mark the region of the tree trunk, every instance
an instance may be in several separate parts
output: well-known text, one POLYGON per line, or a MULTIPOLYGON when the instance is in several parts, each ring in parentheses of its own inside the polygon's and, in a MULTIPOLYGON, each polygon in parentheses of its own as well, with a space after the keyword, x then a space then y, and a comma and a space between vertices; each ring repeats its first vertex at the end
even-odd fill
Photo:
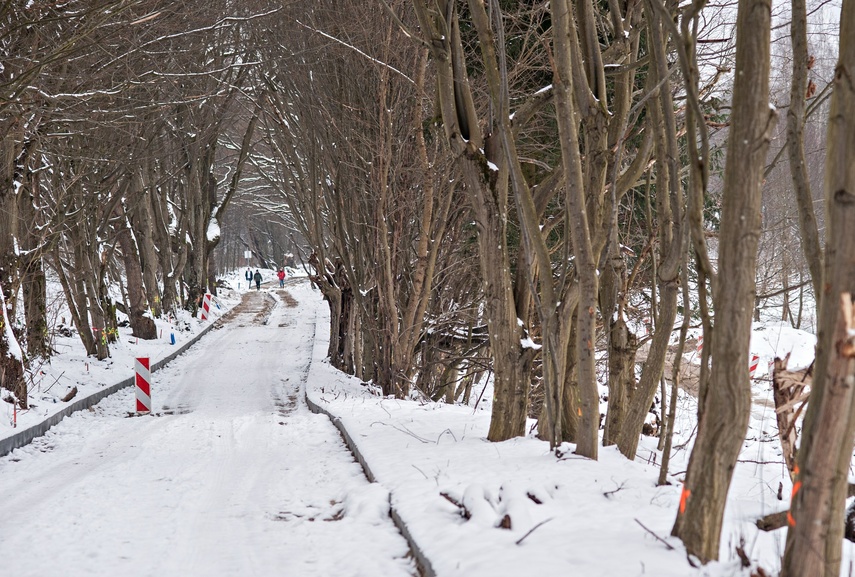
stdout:
POLYGON ((0 121, 0 192, 0 292, 0 305, 3 309, 0 318, 3 326, 0 330, 0 386, 13 391, 24 409, 27 402, 26 385, 24 378, 23 354, 11 325, 14 320, 9 313, 13 310, 15 295, 13 291, 16 286, 19 273, 18 255, 15 244, 15 238, 18 227, 17 204, 17 188, 20 184, 20 176, 16 171, 21 150, 22 131, 20 127, 22 120, 9 116, 0 121))
MULTIPOLYGON (((437 183, 432 176, 428 176, 423 185, 423 200, 418 222, 419 228, 411 274, 413 279, 410 291, 397 290, 397 299, 400 303, 400 329, 392 360, 392 371, 397 383, 394 388, 403 391, 408 388, 416 367, 416 349, 425 332, 425 315, 431 296, 437 260, 441 243, 435 240, 443 238, 451 205, 453 184, 446 185, 444 177, 437 183)), ((423 127, 425 122, 422 102, 425 95, 425 78, 429 53, 425 48, 420 56, 416 77, 416 93, 419 98, 414 99, 413 120, 413 131, 416 144, 416 154, 417 166, 427 175, 431 174, 431 164, 428 157, 423 127)))
POLYGON ((555 68, 555 107, 562 154, 562 165, 565 176, 567 210, 579 287, 579 298, 575 320, 576 338, 575 347, 579 405, 575 408, 580 421, 576 440, 578 454, 594 459, 598 457, 599 399, 596 379, 594 345, 596 337, 596 314, 598 287, 597 270, 597 260, 594 254, 587 210, 575 114, 574 89, 573 51, 576 40, 576 30, 571 8, 567 0, 553 0, 552 7, 554 34, 555 68))
POLYGON ((220 202, 216 205, 216 180, 210 175, 208 185, 208 201, 211 207, 207 217, 204 221, 205 233, 203 240, 206 251, 205 257, 207 268, 207 288, 216 296, 216 267, 214 251, 221 239, 220 228, 225 212, 236 192, 241 178, 244 166, 251 150, 253 136, 258 120, 263 97, 258 97, 254 111, 248 122, 246 131, 243 137, 230 183, 220 202))
POLYGON ((27 327, 27 352, 29 358, 46 358, 50 356, 49 336, 47 322, 46 277, 42 264, 42 258, 38 256, 29 257, 24 259, 22 289, 27 327))
MULTIPOLYGON (((187 252, 185 239, 187 218, 182 216, 176 224, 177 233, 174 237, 170 235, 173 215, 170 210, 166 192, 157 187, 151 186, 148 196, 150 200, 151 234, 153 241, 159 248, 155 253, 158 262, 153 266, 158 266, 162 272, 162 290, 159 306, 161 313, 174 313, 178 303, 176 282, 183 272, 187 252)), ((150 297, 154 299, 157 294, 151 295, 151 288, 147 282, 146 287, 150 297)), ((156 179, 156 173, 152 172, 150 176, 151 181, 156 179)))
POLYGON ((117 216, 116 231, 125 268, 128 298, 128 314, 133 336, 147 340, 157 339, 157 328, 155 322, 151 317, 146 315, 149 309, 146 299, 141 265, 139 255, 139 248, 129 226, 124 209, 120 203, 116 208, 117 216))
POLYGON ((477 227, 480 267, 484 284, 484 314, 488 327, 493 361, 495 397, 488 440, 501 441, 524 434, 528 407, 531 351, 521 347, 522 328, 517 323, 518 317, 511 278, 507 239, 508 199, 507 166, 498 154, 488 159, 504 170, 501 175, 490 168, 484 151, 484 141, 469 84, 457 13, 453 2, 442 0, 434 3, 419 1, 414 3, 414 8, 435 60, 437 79, 438 104, 447 141, 454 156, 461 164, 477 227))
POLYGON ((805 111, 809 66, 806 4, 805 0, 791 0, 792 16, 790 27, 791 43, 793 52, 790 103, 787 112, 787 142, 789 163, 793 186, 798 208, 802 248, 810 273, 815 297, 819 302, 821 291, 822 260, 823 256, 817 225, 806 162, 804 144, 805 111))
POLYGON ((347 362, 352 360, 352 365, 354 369, 354 375, 360 380, 365 381, 365 368, 363 355, 364 347, 364 336, 362 330, 361 314, 358 307, 355 307, 351 314, 351 335, 352 355, 347 355, 345 361, 347 362))
MULTIPOLYGON (((794 480, 790 514, 787 519, 789 527, 781 575, 785 577, 807 575, 822 577, 838 576, 840 572, 847 478, 851 461, 855 420, 852 415, 853 407, 855 371, 855 316, 851 293, 842 293, 836 307, 829 297, 821 305, 824 311, 817 347, 817 361, 802 443, 794 470, 794 480), (836 322, 832 330, 828 330, 826 313, 836 322)), ((828 251, 829 259, 834 258, 834 251, 828 251)), ((850 227, 855 219, 849 219, 850 227)))
POLYGON ((30 358, 49 358, 50 351, 47 321, 46 280, 43 264, 44 239, 35 234, 40 223, 34 204, 39 197, 39 180, 36 173, 32 173, 27 168, 27 184, 20 189, 19 208, 19 241, 22 249, 21 262, 21 282, 27 328, 27 351, 30 358))
POLYGON ((622 454, 630 459, 634 459, 637 451, 640 434, 646 417, 649 411, 664 372, 664 367, 669 341, 676 317, 677 303, 679 288, 676 279, 660 280, 660 314, 648 355, 643 365, 641 377, 637 386, 630 398, 622 428, 618 434, 617 443, 622 454))
POLYGON ((158 250, 171 254, 170 245, 167 239, 158 249, 156 244, 158 236, 154 228, 154 221, 152 213, 152 207, 156 202, 156 190, 146 189, 143 174, 136 173, 131 177, 136 179, 136 184, 132 190, 139 191, 141 198, 129 216, 133 235, 137 240, 145 294, 145 298, 155 318, 160 318, 163 312, 161 291, 158 282, 158 250))
MULTIPOLYGON (((575 443, 580 426, 579 393, 577 370, 578 357, 577 353, 575 325, 570 330, 567 341, 568 350, 566 360, 563 394, 562 429, 562 441, 575 443)), ((570 310, 570 314, 575 317, 575 311, 570 310)))
POLYGON ((110 356, 107 330, 108 326, 107 312, 104 307, 100 288, 103 283, 101 263, 95 264, 85 246, 80 248, 77 260, 83 270, 82 277, 82 283, 85 287, 87 306, 95 343, 95 355, 98 360, 104 360, 110 356))
MULTIPOLYGON (((493 4, 491 14, 496 21, 496 38, 484 4, 473 0, 469 2, 473 23, 478 33, 493 111, 493 121, 499 134, 489 135, 485 148, 488 161, 499 162, 494 150, 500 148, 502 159, 494 187, 498 189, 507 186, 502 182, 506 177, 511 182, 521 231, 525 260, 520 266, 524 275, 517 275, 522 281, 538 288, 538 297, 535 302, 540 324, 541 337, 542 380, 544 391, 544 418, 539 425, 539 432, 554 448, 562 441, 561 423, 565 362, 567 347, 563 340, 568 333, 565 325, 571 319, 561 316, 562 282, 570 285, 570 275, 554 273, 535 201, 522 169, 510 120, 509 100, 504 33, 504 25, 498 5, 493 4), (557 287, 555 276, 560 280, 557 287)), ((514 293, 514 302, 518 324, 526 325, 522 319, 527 316, 520 311, 529 304, 524 300, 518 302, 514 293)))
MULTIPOLYGON (((664 442, 662 446, 662 458, 658 486, 668 484, 667 478, 669 467, 677 407, 677 398, 682 376, 681 367, 688 330, 691 322, 691 302, 689 294, 689 285, 687 255, 684 253, 683 264, 683 270, 681 274, 683 313, 683 321, 681 325, 679 340, 674 358, 670 399, 667 417, 665 421, 665 431, 660 434, 664 436, 664 442)), ((664 398, 663 400, 663 413, 664 411, 664 398)))
POLYGON ((20 408, 24 409, 28 407, 27 387, 24 377, 24 361, 23 352, 12 329, 8 312, 7 299, 5 293, 6 285, 0 281, 0 387, 12 391, 20 408))
POLYGON ((382 346, 375 358, 379 361, 377 384, 381 386, 384 396, 393 395, 398 398, 405 398, 409 391, 409 383, 405 377, 408 367, 404 367, 403 352, 399 350, 401 328, 399 302, 396 298, 394 264, 394 235, 388 226, 392 216, 389 182, 392 160, 391 112, 389 108, 389 72, 386 67, 380 70, 379 86, 377 98, 379 102, 377 124, 379 128, 378 149, 371 163, 371 180, 378 198, 377 206, 374 212, 375 250, 377 265, 375 274, 379 313, 377 321, 382 335, 377 342, 382 346))
POLYGON ((829 115, 825 185, 828 229, 819 318, 819 331, 813 383, 797 460, 788 534, 781 575, 787 577, 807 575, 838 577, 840 570, 847 480, 855 435, 855 316, 852 300, 855 289, 855 236, 851 233, 855 225, 855 122, 855 2, 845 0, 841 11, 839 57, 835 75, 829 115))
MULTIPOLYGON (((162 297, 158 281, 158 261, 157 256, 158 250, 154 243, 154 236, 151 223, 150 194, 146 194, 137 213, 137 220, 139 224, 135 236, 140 240, 140 254, 146 298, 155 318, 160 318, 163 312, 162 297)), ((162 250, 169 251, 168 244, 162 250)))
POLYGON ((329 270, 333 265, 324 261, 314 252, 309 258, 308 263, 316 272, 308 278, 321 290, 330 309, 330 339, 328 354, 331 364, 340 370, 351 373, 344 364, 344 357, 345 343, 350 325, 350 316, 352 312, 352 295, 349 288, 346 284, 346 277, 340 269, 341 265, 336 266, 335 270, 329 270), (340 285, 344 282, 345 286, 340 285))
MULTIPOLYGON (((781 272, 782 288, 783 292, 782 297, 782 310, 781 319, 784 323, 789 319, 792 323, 792 314, 790 310, 790 297, 789 274, 789 265, 786 249, 784 249, 782 257, 782 268, 781 272)), ((757 314, 759 315, 759 310, 757 314)))
POLYGON ((88 320, 88 312, 86 304, 85 289, 73 270, 69 270, 62 258, 59 248, 57 246, 53 252, 53 266, 58 276, 70 311, 71 319, 85 348, 87 356, 94 355, 96 351, 96 346, 88 320))
POLYGON ((747 431, 751 399, 747 367, 755 285, 756 254, 761 222, 761 185, 770 132, 776 113, 769 106, 770 33, 771 7, 769 0, 740 0, 738 4, 736 66, 730 131, 725 171, 718 276, 713 284, 716 319, 712 370, 704 401, 704 412, 699 415, 698 434, 691 456, 676 521, 672 534, 682 539, 688 552, 705 562, 718 558, 724 507, 734 468, 747 431))
MULTIPOLYGON (((683 259, 683 196, 680 176, 677 126, 670 86, 659 89, 647 107, 656 153, 656 209, 658 220, 658 247, 659 253, 656 279, 659 297, 654 334, 648 355, 643 365, 639 384, 630 399, 625 420, 618 441, 619 450, 629 459, 634 459, 643 425, 663 376, 667 350, 677 313, 679 266, 683 259)), ((667 41, 659 13, 649 1, 646 8, 654 72, 648 80, 648 87, 669 77, 666 50, 667 41)))
POLYGON ((635 361, 638 344, 636 336, 630 332, 624 319, 620 315, 611 325, 609 340, 609 389, 608 410, 603 438, 603 447, 616 444, 623 426, 628 403, 628 396, 635 386, 636 381, 635 372, 635 361))
POLYGON ((510 273, 506 229, 502 215, 507 210, 491 204, 496 191, 488 189, 475 173, 475 166, 469 166, 463 170, 469 174, 469 186, 477 185, 475 217, 479 230, 478 239, 481 273, 484 279, 485 314, 488 327, 493 360, 495 397, 488 439, 492 441, 501 441, 525 434, 525 424, 528 410, 530 369, 533 356, 530 349, 523 349, 521 345, 521 328, 518 324, 510 273))

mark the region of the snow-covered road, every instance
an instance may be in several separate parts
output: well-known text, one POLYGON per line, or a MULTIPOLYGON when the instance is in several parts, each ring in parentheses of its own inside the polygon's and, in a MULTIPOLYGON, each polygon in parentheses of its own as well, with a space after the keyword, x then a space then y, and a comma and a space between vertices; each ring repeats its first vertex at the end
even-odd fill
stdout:
MULTIPOLYGON (((131 576, 394 576, 415 574, 406 543, 388 517, 388 492, 368 482, 327 417, 309 413, 301 394, 311 357, 315 305, 289 306, 285 291, 277 291, 273 312, 261 312, 269 296, 264 291, 247 294, 242 306, 224 328, 213 332, 152 379, 153 416, 127 418, 133 406, 133 390, 127 389, 102 401, 93 411, 78 412, 32 444, 0 459, 0 576, 41 577, 90 575, 131 576)), ((298 298, 309 293, 304 283, 288 289, 298 298)))

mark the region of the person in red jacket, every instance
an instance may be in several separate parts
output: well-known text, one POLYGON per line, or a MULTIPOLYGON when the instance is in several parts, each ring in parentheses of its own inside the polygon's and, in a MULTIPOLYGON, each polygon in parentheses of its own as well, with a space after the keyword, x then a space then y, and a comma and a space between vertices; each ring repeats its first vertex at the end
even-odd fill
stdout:
POLYGON ((286 278, 286 274, 283 268, 280 268, 277 274, 280 284, 280 288, 284 287, 284 279, 286 278))

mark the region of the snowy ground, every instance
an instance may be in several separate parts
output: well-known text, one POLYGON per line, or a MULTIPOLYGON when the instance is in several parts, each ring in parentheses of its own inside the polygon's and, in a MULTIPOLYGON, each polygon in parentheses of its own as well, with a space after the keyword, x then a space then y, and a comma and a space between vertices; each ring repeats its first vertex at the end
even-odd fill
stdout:
MULTIPOLYGON (((46 363, 37 360, 28 372, 29 408, 24 411, 14 411, 14 405, 8 402, 0 402, 0 439, 14 434, 16 429, 22 429, 41 422, 73 402, 134 375, 134 358, 148 357, 152 365, 168 356, 193 339, 219 317, 240 301, 240 292, 224 289, 214 301, 210 320, 203 321, 182 310, 176 318, 157 319, 158 339, 149 341, 132 338, 130 326, 120 327, 117 342, 110 344, 110 357, 101 361, 86 355, 78 335, 72 332, 66 336, 54 331, 51 345, 56 354, 46 363), (61 401, 76 388, 78 392, 68 401, 61 401)), ((49 283, 51 316, 57 325, 69 328, 69 314, 55 283, 49 283)), ((7 398, 8 391, 2 391, 2 397, 7 398)))
MULTIPOLYGON (((308 389, 309 398, 342 421, 377 480, 392 492, 392 505, 439 576, 491 577, 536 574, 548 576, 578 575, 591 577, 651 575, 665 577, 752 575, 758 565, 773 574, 779 569, 786 529, 770 533, 759 532, 753 523, 761 516, 787 508, 791 486, 780 451, 768 377, 768 361, 792 351, 791 368, 807 365, 812 358, 813 336, 777 322, 755 324, 751 350, 760 357, 760 367, 753 382, 754 405, 748 435, 736 469, 725 517, 720 562, 692 568, 680 541, 669 536, 677 510, 681 485, 696 429, 696 401, 690 395, 681 395, 668 486, 656 487, 661 457, 654 438, 642 437, 636 462, 629 462, 613 448, 601 448, 599 461, 593 462, 573 455, 573 445, 567 445, 559 458, 550 452, 547 444, 531 436, 500 443, 486 442, 490 411, 436 403, 381 399, 373 389, 332 369, 325 360, 327 311, 322 305, 308 389), (741 545, 753 563, 744 569, 735 551, 741 545), (452 502, 462 503, 472 516, 467 520, 452 502)), ((844 568, 852 557, 852 544, 846 544, 844 568)))
POLYGON ((327 417, 311 414, 301 399, 312 348, 315 318, 280 301, 266 325, 256 314, 267 292, 248 294, 254 306, 221 330, 214 332, 153 378, 153 411, 163 415, 129 418, 126 411, 133 406, 133 389, 127 389, 102 401, 94 410, 77 413, 28 446, 0 459, 0 574, 33 577, 89 575, 121 576, 342 575, 413 575, 414 567, 406 543, 388 517, 388 493, 382 486, 368 482, 327 417))
MULTIPOLYGON (((695 429, 695 401, 682 395, 668 486, 656 487, 660 458, 654 438, 642 438, 636 462, 629 462, 612 448, 601 448, 597 463, 576 457, 569 444, 558 458, 534 436, 493 444, 485 440, 489 419, 489 401, 478 408, 380 398, 375 389, 332 369, 325 360, 329 313, 319 294, 302 281, 287 288, 300 304, 289 308, 283 294, 270 291, 280 301, 265 326, 265 314, 246 313, 207 337, 155 377, 154 405, 161 417, 125 418, 133 399, 129 389, 62 423, 41 440, 0 460, 0 575, 356 575, 377 576, 414 574, 406 545, 388 519, 389 501, 437 576, 496 577, 536 574, 544 576, 749 576, 754 568, 741 568, 734 549, 741 543, 754 563, 775 574, 786 530, 762 534, 753 525, 760 515, 785 509, 791 489, 780 452, 767 374, 767 362, 792 350, 791 368, 811 362, 813 337, 778 323, 756 324, 751 349, 761 357, 749 433, 735 475, 726 512, 720 562, 694 569, 679 541, 669 536, 695 429), (303 394, 341 421, 378 482, 368 484, 327 418, 307 412, 303 394), (462 503, 472 516, 466 520, 454 502, 462 503)), ((848 566, 853 552, 847 543, 843 567, 848 566)))

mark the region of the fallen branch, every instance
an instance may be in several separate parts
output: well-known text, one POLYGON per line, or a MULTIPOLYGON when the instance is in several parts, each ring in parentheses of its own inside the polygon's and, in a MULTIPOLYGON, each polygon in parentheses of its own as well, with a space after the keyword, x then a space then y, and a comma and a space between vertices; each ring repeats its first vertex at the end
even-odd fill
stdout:
POLYGON ((613 490, 604 492, 603 495, 607 498, 609 498, 609 496, 618 492, 624 488, 626 482, 623 482, 613 490))
POLYGON ((402 425, 398 426, 393 424, 381 422, 382 421, 376 421, 372 422, 370 426, 377 424, 390 427, 398 431, 408 435, 423 443, 429 443, 429 441, 421 437, 409 430, 406 426, 402 425))
POLYGON ((786 518, 789 511, 787 510, 769 514, 757 520, 755 524, 761 530, 765 532, 769 532, 784 527, 787 523, 786 518))
POLYGON ((440 496, 444 498, 459 509, 461 515, 466 519, 471 519, 471 512, 459 501, 446 492, 441 492, 440 496))
MULTIPOLYGON (((755 525, 761 530, 767 532, 773 531, 782 528, 787 525, 787 516, 788 510, 768 514, 762 517, 755 522, 755 525)), ((847 497, 851 497, 855 496, 855 484, 849 482, 848 486, 847 497)))
POLYGON ((518 540, 514 543, 519 546, 525 538, 526 538, 538 528, 548 522, 555 518, 549 518, 535 525, 518 540))
POLYGON ((665 545, 668 550, 674 550, 674 547, 666 541, 660 537, 650 529, 643 524, 636 518, 634 520, 646 531, 650 534, 657 540, 665 545))
POLYGON ((77 394, 78 390, 76 386, 75 386, 60 400, 63 402, 67 402, 74 398, 77 394))
POLYGON ((44 392, 45 393, 49 392, 52 387, 58 382, 60 378, 62 378, 65 372, 64 370, 54 381, 51 385, 46 388, 44 392))
POLYGON ((413 463, 411 466, 414 468, 424 476, 426 480, 429 480, 428 476, 420 469, 415 465, 413 463))
POLYGON ((451 430, 447 428, 447 429, 442 432, 438 437, 436 443, 438 445, 440 440, 444 434, 445 435, 446 433, 450 434, 456 443, 457 441, 456 437, 451 430))

